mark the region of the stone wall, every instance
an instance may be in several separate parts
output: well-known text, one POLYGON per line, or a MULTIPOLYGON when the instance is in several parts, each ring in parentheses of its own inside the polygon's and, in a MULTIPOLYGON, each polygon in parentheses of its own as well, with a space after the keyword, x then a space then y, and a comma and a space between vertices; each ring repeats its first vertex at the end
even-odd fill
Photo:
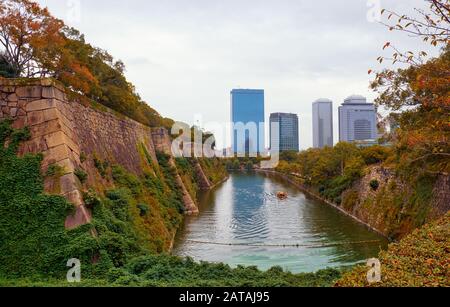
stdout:
POLYGON ((62 195, 76 206, 76 213, 67 220, 66 226, 70 228, 76 225, 89 222, 91 218, 89 213, 83 205, 80 183, 75 175, 75 171, 80 159, 80 149, 73 121, 68 117, 66 112, 60 105, 67 102, 67 98, 63 87, 51 80, 37 80, 33 81, 9 80, 1 79, 0 84, 0 104, 1 108, 0 119, 9 118, 14 119, 13 128, 20 128, 29 127, 31 134, 31 139, 20 146, 19 152, 20 156, 27 153, 43 153, 43 159, 42 167, 45 174, 51 165, 58 165, 61 173, 57 179, 46 178, 45 189, 49 192, 56 192, 62 195))
MULTIPOLYGON (((152 131, 151 128, 116 113, 104 107, 86 106, 67 97, 64 87, 54 80, 48 79, 36 80, 0 79, 0 120, 10 118, 14 120, 13 127, 18 128, 29 127, 31 134, 31 139, 21 145, 19 152, 20 156, 28 153, 43 153, 42 170, 45 174, 51 165, 58 165, 64 174, 57 178, 45 178, 45 192, 62 195, 76 206, 76 213, 67 219, 66 226, 72 228, 91 221, 90 212, 84 207, 82 193, 83 187, 76 175, 77 171, 82 170, 88 174, 86 186, 101 191, 111 186, 111 182, 101 177, 96 169, 95 160, 112 164, 120 164, 129 171, 139 175, 145 167, 146 153, 157 164, 156 149, 171 154, 170 138, 167 131, 163 128, 152 131)), ((183 196, 187 213, 198 213, 197 207, 179 178, 178 183, 186 195, 183 196)))
MULTIPOLYGON (((172 145, 170 137, 167 130, 162 128, 154 129, 152 133, 152 137, 153 143, 155 147, 155 150, 166 154, 167 155, 171 156, 169 162, 171 166, 176 169, 177 167, 175 162, 172 156, 172 145)), ((177 171, 176 182, 181 187, 183 195, 183 201, 185 206, 186 214, 190 215, 199 213, 198 207, 192 198, 185 186, 183 182, 181 177, 179 176, 177 171)))
POLYGON ((444 215, 450 211, 450 175, 439 175, 434 188, 433 192, 433 196, 432 209, 430 215, 430 220, 436 219, 444 215))

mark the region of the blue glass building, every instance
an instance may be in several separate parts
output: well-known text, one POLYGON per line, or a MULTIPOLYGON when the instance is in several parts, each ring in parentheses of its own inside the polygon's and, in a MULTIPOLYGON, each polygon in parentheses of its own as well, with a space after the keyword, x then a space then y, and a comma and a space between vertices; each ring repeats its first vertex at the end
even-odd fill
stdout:
POLYGON ((234 154, 240 156, 254 156, 264 152, 265 148, 265 101, 264 90, 244 89, 235 89, 231 91, 231 121, 233 125, 232 130, 232 149, 234 154))
POLYGON ((299 152, 299 119, 297 114, 285 113, 273 113, 270 117, 270 138, 271 150, 279 150, 279 152, 294 151, 299 152), (275 127, 277 127, 275 132, 273 131, 275 127))

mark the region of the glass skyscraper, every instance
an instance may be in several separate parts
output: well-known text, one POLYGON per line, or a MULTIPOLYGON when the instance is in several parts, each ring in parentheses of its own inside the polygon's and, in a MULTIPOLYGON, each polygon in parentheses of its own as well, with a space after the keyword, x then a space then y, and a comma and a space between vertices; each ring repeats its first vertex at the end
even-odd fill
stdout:
POLYGON ((333 147, 334 143, 334 139, 333 118, 333 102, 328 99, 317 99, 313 104, 313 148, 323 148, 327 146, 333 147))
POLYGON ((299 151, 299 120, 297 114, 285 113, 273 113, 270 117, 270 132, 271 150, 279 150, 279 152, 292 151, 299 151))
POLYGON ((339 109, 339 119, 340 141, 343 142, 351 142, 360 141, 375 140, 378 138, 377 121, 377 110, 374 104, 368 103, 366 98, 362 96, 350 96, 345 100, 343 105, 339 109))
POLYGON ((231 91, 231 121, 233 125, 232 130, 232 150, 235 155, 243 156, 256 155, 265 152, 265 99, 264 90, 246 89, 235 89, 231 91))

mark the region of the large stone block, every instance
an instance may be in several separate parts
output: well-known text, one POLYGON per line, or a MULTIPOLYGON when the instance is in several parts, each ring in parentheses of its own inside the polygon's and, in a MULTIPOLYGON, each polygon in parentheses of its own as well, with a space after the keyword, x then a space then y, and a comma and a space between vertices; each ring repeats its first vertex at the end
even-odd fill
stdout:
POLYGON ((60 112, 55 108, 51 108, 53 109, 49 109, 43 110, 44 121, 48 121, 60 118, 60 112))
POLYGON ((41 136, 51 134, 62 130, 60 122, 57 118, 56 120, 53 120, 36 125, 34 125, 30 127, 30 131, 33 137, 37 136, 41 136))
POLYGON ((72 172, 61 177, 60 180, 61 194, 63 195, 69 193, 73 191, 78 190, 77 185, 77 181, 76 177, 72 172))
POLYGON ((37 125, 42 123, 46 120, 44 120, 44 115, 43 111, 33 111, 28 113, 28 124, 31 126, 37 125))
POLYGON ((70 138, 69 139, 66 135, 66 143, 72 151, 78 155, 82 154, 81 153, 80 147, 70 138))
MULTIPOLYGON (((61 161, 56 162, 56 165, 60 166, 62 169, 64 174, 66 175, 73 174, 75 170, 75 167, 72 161, 68 158, 61 161)), ((74 183, 78 182, 77 181, 77 177, 73 176, 74 180, 74 183)), ((68 190, 64 191, 62 192, 68 192, 66 191, 68 190)))
POLYGON ((74 229, 80 226, 90 223, 92 219, 91 213, 89 211, 85 206, 81 205, 81 206, 76 207, 76 210, 74 214, 68 217, 67 218, 65 224, 66 229, 70 229, 68 230, 74 229))
POLYGON ((10 112, 10 116, 12 117, 16 117, 17 115, 18 109, 16 108, 11 108, 10 112))
POLYGON ((53 86, 49 87, 43 87, 42 90, 42 97, 45 98, 54 98, 62 101, 66 100, 66 97, 64 92, 60 89, 53 86))
POLYGON ((18 97, 16 93, 11 93, 13 94, 8 95, 7 100, 10 102, 16 102, 18 101, 18 97))
MULTIPOLYGON (((14 122, 12 126, 15 129, 21 129, 27 126, 28 126, 28 118, 25 116, 19 116, 14 122)), ((19 111, 20 113, 20 110, 19 111)))
POLYGON ((2 92, 7 93, 14 93, 16 90, 17 89, 13 86, 5 86, 1 88, 2 92))
POLYGON ((38 153, 45 152, 48 148, 44 138, 42 137, 36 137, 38 138, 34 138, 26 143, 27 144, 28 152, 31 153, 38 153))
POLYGON ((42 96, 42 87, 40 86, 22 86, 17 88, 15 93, 21 98, 41 98, 42 96))
POLYGON ((64 144, 56 147, 51 148, 45 152, 44 153, 44 163, 47 164, 53 164, 60 161, 64 160, 69 159, 70 149, 64 144))
POLYGON ((67 144, 67 138, 65 134, 61 131, 53 133, 52 133, 45 136, 46 142, 48 147, 50 148, 58 146, 58 145, 67 144))
POLYGON ((55 108, 55 104, 53 100, 54 99, 42 99, 38 100, 27 103, 25 107, 27 112, 38 111, 44 110, 46 109, 55 108))
POLYGON ((1 111, 2 111, 4 115, 9 116, 10 112, 10 108, 6 106, 6 108, 4 105, 2 108, 1 106, 1 111))
POLYGON ((27 113, 24 109, 20 108, 18 110, 18 114, 16 115, 21 116, 26 116, 27 114, 27 113))

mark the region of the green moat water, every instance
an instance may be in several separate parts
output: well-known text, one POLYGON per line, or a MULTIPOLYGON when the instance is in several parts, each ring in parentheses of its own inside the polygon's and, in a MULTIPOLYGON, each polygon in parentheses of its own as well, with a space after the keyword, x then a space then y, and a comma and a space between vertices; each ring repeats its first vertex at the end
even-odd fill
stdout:
POLYGON ((308 197, 290 184, 275 176, 256 173, 233 173, 229 180, 214 190, 202 194, 199 199, 201 214, 197 216, 187 217, 177 236, 173 254, 191 257, 199 261, 222 262, 235 266, 239 265, 256 266, 264 270, 274 266, 279 266, 294 273, 315 271, 329 267, 338 267, 352 265, 378 255, 380 249, 385 249, 388 243, 386 239, 333 208, 308 197), (276 195, 278 191, 285 191, 289 193, 288 200, 279 200, 276 195), (379 243, 338 245, 345 242, 374 241, 379 240, 379 243), (208 244, 202 242, 237 244, 232 246, 208 244), (280 245, 300 245, 300 247, 287 247, 271 246, 280 245))

